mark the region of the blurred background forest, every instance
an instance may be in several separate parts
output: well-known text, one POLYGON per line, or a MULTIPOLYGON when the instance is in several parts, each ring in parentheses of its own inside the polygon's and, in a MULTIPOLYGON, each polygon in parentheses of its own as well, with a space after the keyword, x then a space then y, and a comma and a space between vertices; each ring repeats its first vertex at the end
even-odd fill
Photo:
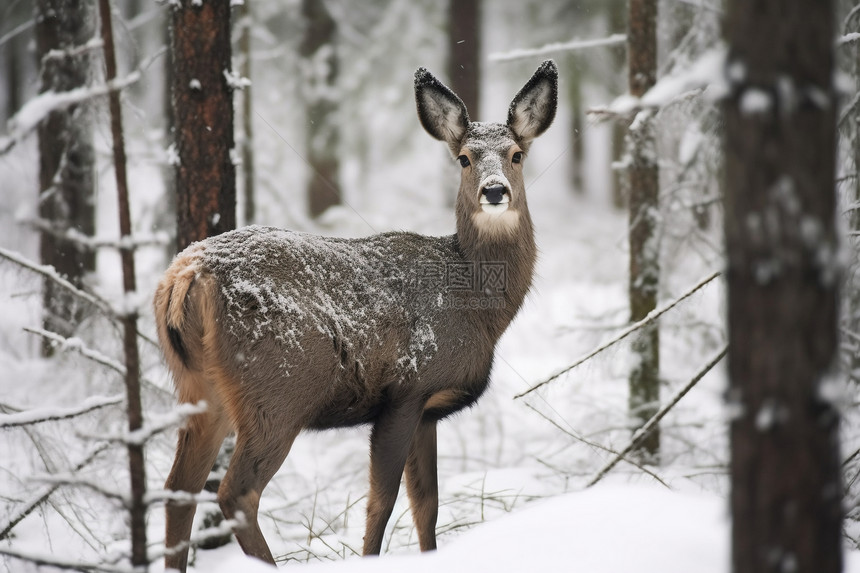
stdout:
MULTIPOLYGON (((115 79, 103 63, 106 47, 95 1, 5 0, 0 10, 0 416, 0 564, 7 571, 28 570, 40 561, 86 570, 115 570, 128 559, 129 509, 143 492, 130 494, 127 449, 145 445, 147 490, 159 493, 172 460, 177 416, 169 378, 156 345, 150 303, 155 284, 178 248, 236 225, 263 224, 328 235, 359 236, 395 229, 431 234, 451 234, 458 170, 446 147, 427 136, 416 119, 412 77, 417 67, 426 66, 464 99, 473 120, 503 121, 511 98, 543 59, 554 58, 560 69, 559 113, 549 133, 534 144, 524 173, 541 256, 532 296, 500 343, 490 391, 477 406, 440 426, 440 542, 535 499, 560 495, 605 479, 727 497, 729 452, 726 372, 719 362, 726 348, 723 217, 721 84, 706 63, 723 59, 723 0, 657 0, 654 32, 652 81, 636 86, 629 76, 628 0, 367 0, 264 0, 232 2, 225 69, 213 68, 232 115, 214 115, 224 139, 195 158, 183 156, 183 141, 206 127, 188 128, 175 90, 201 91, 197 77, 184 75, 180 39, 170 35, 181 1, 114 0, 115 79), (127 436, 128 317, 136 324, 144 439, 135 444, 127 436), (115 144, 108 92, 121 102, 131 229, 120 231, 115 144), (211 210, 196 229, 182 214, 196 185, 208 185, 211 210), (666 92, 647 107, 647 132, 637 132, 637 102, 656 81, 666 92), (643 156, 653 168, 651 190, 640 196, 631 170, 643 156), (122 258, 134 253, 136 286, 130 289, 122 258), (631 276, 631 256, 646 261, 642 276, 631 276), (641 438, 633 433, 657 416, 659 424, 641 438), (645 237, 627 231, 647 226, 645 237)), ((260 518, 278 562, 339 560, 357 554, 363 531, 367 430, 363 428, 302 436, 264 496, 260 518)), ((832 17, 840 101, 836 190, 843 280, 838 373, 834 373, 841 410, 846 546, 860 543, 860 435, 852 385, 860 382, 860 183, 856 174, 860 145, 860 11, 854 0, 836 0, 832 17)), ((400 499, 382 551, 418 551, 406 500, 400 499)), ((162 549, 162 497, 149 496, 145 529, 153 561, 162 549)), ((219 46, 197 51, 224 58, 219 46)), ((202 509, 218 513, 210 499, 202 509)))

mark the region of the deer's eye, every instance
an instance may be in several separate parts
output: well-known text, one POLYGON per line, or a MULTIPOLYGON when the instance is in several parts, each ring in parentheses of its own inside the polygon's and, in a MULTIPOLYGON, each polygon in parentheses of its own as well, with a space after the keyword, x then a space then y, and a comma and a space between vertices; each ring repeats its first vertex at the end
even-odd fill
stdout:
POLYGON ((460 165, 464 168, 468 167, 470 165, 470 161, 466 155, 461 155, 457 158, 460 163, 460 165))
POLYGON ((512 163, 517 164, 521 163, 523 155, 523 153, 519 151, 513 154, 512 159, 512 163))

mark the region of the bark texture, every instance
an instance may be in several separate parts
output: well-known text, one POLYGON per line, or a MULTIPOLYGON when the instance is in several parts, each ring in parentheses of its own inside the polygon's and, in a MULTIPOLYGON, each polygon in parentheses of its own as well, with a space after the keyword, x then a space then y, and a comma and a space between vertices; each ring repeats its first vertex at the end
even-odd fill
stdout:
MULTIPOLYGON (((43 264, 50 265, 77 286, 81 286, 84 275, 95 269, 95 253, 62 237, 71 230, 89 236, 93 235, 95 227, 93 147, 90 110, 86 102, 50 113, 38 128, 39 168, 39 216, 46 228, 40 236, 40 257, 43 264)), ((94 15, 91 3, 66 0, 39 0, 36 4, 36 44, 41 66, 40 92, 63 92, 87 85, 90 75, 90 57, 88 50, 77 50, 93 37, 94 15)), ((67 337, 72 336, 76 326, 87 312, 77 300, 47 279, 43 287, 44 328, 67 337)), ((43 353, 50 356, 53 348, 45 338, 43 353)))
MULTIPOLYGON (((656 308, 660 276, 659 253, 659 172, 652 112, 647 110, 639 113, 628 129, 629 177, 629 297, 632 322, 640 321, 656 308)), ((660 361, 659 348, 659 328, 656 322, 643 328, 633 341, 634 364, 629 375, 629 411, 638 428, 643 425, 659 410, 660 361)), ((630 0, 629 7, 628 55, 629 67, 628 75, 629 91, 633 96, 641 96, 654 85, 656 78, 657 50, 656 28, 657 0, 630 0)), ((636 450, 642 458, 653 463, 658 460, 660 441, 659 427, 655 427, 636 450)))
POLYGON ((172 11, 171 40, 172 74, 172 101, 175 143, 179 163, 176 168, 177 222, 177 246, 179 251, 191 243, 236 227, 236 198, 235 167, 231 154, 234 148, 232 89, 226 76, 231 70, 230 2, 226 0, 208 1, 196 4, 191 0, 183 0, 172 11))
POLYGON ((479 88, 480 78, 481 24, 481 0, 449 0, 449 47, 448 74, 451 82, 450 87, 465 102, 471 121, 480 121, 480 93, 479 88))
POLYGON ((339 184, 340 160, 340 132, 336 115, 338 108, 337 82, 339 69, 336 48, 337 25, 322 0, 302 0, 302 14, 306 22, 306 29, 299 50, 304 62, 304 85, 307 115, 306 134, 307 158, 311 172, 307 193, 309 214, 313 217, 317 217, 330 207, 341 203, 339 184))
POLYGON ((823 395, 823 384, 837 352, 838 269, 834 226, 835 122, 836 100, 832 91, 834 30, 832 0, 730 0, 724 27, 729 47, 728 75, 733 90, 725 102, 725 228, 728 256, 728 297, 730 398, 735 415, 731 424, 732 569, 737 573, 796 571, 801 572, 834 573, 841 570, 841 493, 838 442, 838 411, 823 395))

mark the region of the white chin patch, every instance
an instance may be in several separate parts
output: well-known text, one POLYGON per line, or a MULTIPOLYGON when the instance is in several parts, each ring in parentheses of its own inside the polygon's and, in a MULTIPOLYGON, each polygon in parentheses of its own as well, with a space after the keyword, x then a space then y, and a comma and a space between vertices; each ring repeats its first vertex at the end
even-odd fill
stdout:
POLYGON ((494 215, 499 215, 507 211, 509 203, 506 201, 496 204, 494 204, 487 202, 486 203, 482 201, 481 206, 483 212, 494 215))
POLYGON ((519 225, 519 214, 516 210, 508 209, 508 204, 504 203, 496 205, 482 205, 482 212, 475 212, 472 216, 473 223, 482 234, 496 235, 500 234, 510 234, 515 232, 519 225), (492 211, 487 208, 491 207, 498 210, 492 211))

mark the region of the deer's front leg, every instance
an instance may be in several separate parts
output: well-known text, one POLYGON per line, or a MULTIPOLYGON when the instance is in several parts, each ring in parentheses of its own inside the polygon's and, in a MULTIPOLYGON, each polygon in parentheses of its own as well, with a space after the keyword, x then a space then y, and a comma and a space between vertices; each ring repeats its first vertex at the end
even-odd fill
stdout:
POLYGON ((435 532, 438 510, 437 449, 436 434, 436 421, 422 421, 414 434, 405 469, 406 486, 414 522, 417 530, 421 550, 426 551, 436 549, 436 539, 435 532))
POLYGON ((370 489, 367 505, 367 516, 363 555, 375 555, 380 553, 385 526, 393 510, 413 436, 422 414, 422 405, 410 403, 392 404, 380 416, 375 423, 371 436, 370 471, 370 489))

